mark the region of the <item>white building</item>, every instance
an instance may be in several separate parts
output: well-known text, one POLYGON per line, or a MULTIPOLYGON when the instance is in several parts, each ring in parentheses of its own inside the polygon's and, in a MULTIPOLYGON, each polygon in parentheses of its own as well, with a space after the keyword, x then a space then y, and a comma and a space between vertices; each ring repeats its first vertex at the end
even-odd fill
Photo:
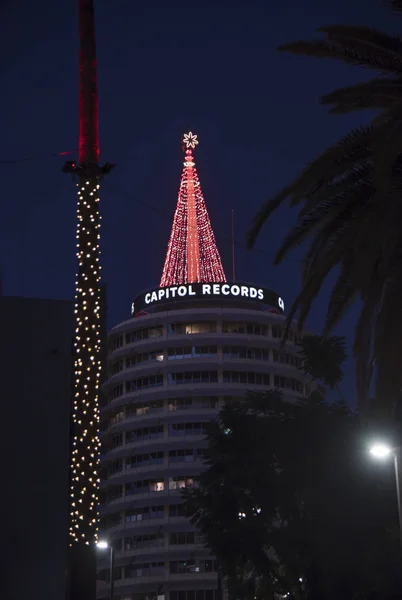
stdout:
MULTIPOLYGON (((134 317, 116 326, 109 335, 109 378, 104 389, 108 402, 103 411, 103 429, 101 536, 110 540, 115 550, 115 598, 123 600, 152 599, 164 595, 167 600, 215 600, 218 586, 216 566, 199 535, 185 517, 179 488, 195 485, 202 469, 205 450, 204 425, 215 418, 224 402, 243 395, 249 390, 283 389, 287 396, 298 396, 308 392, 307 383, 299 368, 295 333, 281 349, 284 316, 264 300, 235 297, 188 297, 173 303, 155 301, 149 313, 134 317)), ((108 597, 107 583, 99 585, 99 599, 108 597)))

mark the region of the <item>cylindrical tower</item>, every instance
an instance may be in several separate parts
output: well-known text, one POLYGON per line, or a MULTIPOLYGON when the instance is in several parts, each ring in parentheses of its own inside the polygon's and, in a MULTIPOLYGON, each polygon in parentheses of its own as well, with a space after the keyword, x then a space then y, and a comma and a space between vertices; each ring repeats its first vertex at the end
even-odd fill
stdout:
MULTIPOLYGON (((100 536, 112 546, 115 566, 113 576, 116 600, 218 600, 220 593, 217 566, 200 536, 186 517, 181 496, 182 488, 196 486, 204 465, 207 448, 205 426, 216 417, 221 406, 251 390, 282 389, 289 398, 308 393, 308 383, 300 370, 296 347, 297 335, 292 329, 283 347, 281 343, 284 331, 283 301, 276 292, 246 284, 227 282, 198 178, 192 152, 198 143, 197 136, 190 132, 183 137, 185 159, 174 220, 159 288, 141 294, 132 303, 130 319, 115 327, 109 335, 108 378, 104 386, 106 404, 101 412, 101 435, 102 443, 101 476, 100 536)), ((109 597, 110 575, 107 556, 99 559, 98 599, 109 597)))
MULTIPOLYGON (((108 379, 104 389, 107 401, 102 418, 102 464, 100 537, 108 539, 115 552, 115 598, 122 600, 156 600, 158 596, 168 600, 218 600, 218 577, 215 563, 199 534, 185 517, 180 488, 195 486, 203 468, 207 445, 204 439, 206 423, 215 418, 222 404, 244 395, 249 390, 282 389, 290 399, 308 393, 308 383, 300 370, 296 344, 298 336, 292 329, 283 348, 281 343, 284 327, 281 298, 273 292, 241 284, 189 284, 156 290, 141 295, 133 303, 134 317, 114 327, 109 336, 108 379)), ((98 598, 108 598, 108 561, 100 564, 98 588, 98 598)))

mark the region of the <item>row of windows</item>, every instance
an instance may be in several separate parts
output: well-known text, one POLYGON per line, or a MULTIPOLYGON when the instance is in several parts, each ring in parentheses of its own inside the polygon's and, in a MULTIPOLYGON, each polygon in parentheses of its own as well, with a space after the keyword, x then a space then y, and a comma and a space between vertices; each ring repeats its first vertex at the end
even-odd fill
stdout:
POLYGON ((193 384, 208 383, 216 383, 218 380, 218 371, 194 371, 190 372, 168 373, 167 376, 167 380, 169 385, 193 384))
MULTIPOLYGON (((123 486, 118 486, 122 489, 125 488, 125 496, 130 495, 153 492, 161 492, 165 490, 165 482, 163 478, 158 479, 150 479, 132 482, 128 483, 123 486)), ((169 477, 168 485, 166 487, 169 491, 187 488, 197 487, 198 483, 194 477, 190 476, 177 476, 173 477, 169 477)))
MULTIPOLYGON (((262 360, 266 361, 270 360, 270 350, 266 348, 259 348, 240 346, 222 346, 222 357, 227 358, 258 360, 262 360)), ((168 349, 167 354, 167 359, 172 360, 187 359, 214 356, 217 356, 219 350, 217 346, 188 346, 168 349)), ((140 353, 127 357, 125 363, 127 368, 140 364, 154 362, 160 362, 164 361, 164 351, 161 349, 156 351, 140 353)), ((300 357, 288 353, 272 350, 273 361, 291 365, 299 368, 301 364, 300 357)), ((123 370, 124 366, 124 359, 120 359, 112 365, 112 373, 113 375, 123 370)))
POLYGON ((125 385, 125 391, 130 392, 137 391, 153 387, 159 387, 163 385, 163 375, 153 375, 137 378, 135 380, 127 381, 125 385))
MULTIPOLYGON (((145 402, 131 406, 121 410, 109 419, 108 425, 112 426, 122 421, 126 418, 141 416, 158 413, 164 411, 164 404, 163 399, 159 401, 153 401, 145 402)), ((201 408, 204 409, 215 409, 218 404, 218 397, 208 397, 184 398, 177 398, 169 399, 167 405, 167 411, 176 411, 201 408)))
POLYGON ((167 507, 165 515, 165 508, 163 505, 139 507, 133 508, 129 510, 119 512, 101 517, 100 522, 101 529, 106 529, 127 523, 149 520, 165 519, 165 517, 174 518, 181 517, 186 517, 186 511, 184 503, 172 504, 167 507))
MULTIPOLYGON (((151 576, 164 575, 165 571, 165 562, 148 562, 146 563, 130 564, 123 567, 116 567, 113 572, 114 580, 126 579, 151 576)), ((217 572, 217 566, 216 561, 209 559, 196 561, 192 560, 169 561, 169 570, 170 574, 176 574, 202 572, 217 572)), ((100 572, 100 578, 106 580, 107 576, 107 571, 100 572)))
MULTIPOLYGON (((125 437, 126 443, 131 443, 135 441, 140 441, 148 439, 156 439, 164 437, 164 425, 158 425, 151 427, 145 427, 136 429, 126 432, 125 437)), ((205 435, 206 431, 207 423, 201 422, 188 422, 190 423, 168 424, 168 432, 169 436, 192 435, 205 435)), ((118 434, 112 438, 112 447, 116 447, 123 444, 123 439, 122 434, 118 434)))
MULTIPOLYGON (((207 449, 195 448, 187 448, 189 449, 171 450, 167 453, 168 463, 189 462, 204 459, 208 456, 207 449)), ((164 451, 158 451, 132 456, 126 459, 125 465, 126 469, 134 469, 142 466, 164 464, 164 451)), ((110 463, 108 470, 108 476, 110 476, 123 471, 124 467, 124 463, 123 459, 119 459, 110 463)))
MULTIPOLYGON (((123 550, 127 551, 144 548, 155 547, 163 547, 165 544, 165 534, 159 531, 156 533, 150 533, 117 539, 112 543, 114 550, 119 551, 123 550)), ((204 538, 199 532, 189 531, 187 532, 172 532, 167 534, 167 538, 169 545, 191 545, 204 543, 204 538)))
POLYGON ((276 375, 274 377, 274 386, 280 388, 287 389, 291 389, 291 390, 301 394, 303 393, 304 387, 300 381, 290 378, 283 377, 276 375))
POLYGON ((230 371, 223 371, 223 382, 228 383, 237 383, 255 385, 263 385, 270 386, 270 378, 269 374, 263 373, 246 372, 230 371))
MULTIPOLYGON (((163 326, 157 326, 148 328, 140 329, 125 334, 125 339, 123 334, 114 337, 110 344, 110 349, 114 351, 126 344, 134 343, 140 341, 163 336, 163 326)), ((176 323, 167 325, 167 331, 168 335, 204 334, 209 333, 213 333, 217 331, 217 322, 200 322, 198 323, 176 323)), ((222 322, 222 332, 240 334, 269 336, 270 326, 257 323, 231 322, 222 322)), ((285 327, 281 325, 272 325, 272 337, 281 339, 284 335, 285 327)), ((293 330, 289 330, 286 336, 286 340, 297 343, 301 340, 301 335, 293 330)))
POLYGON ((113 488, 109 488, 107 492, 103 497, 107 503, 129 496, 134 495, 147 493, 155 493, 162 492, 166 490, 173 491, 188 488, 198 487, 198 482, 197 478, 190 476, 178 476, 176 477, 169 477, 166 485, 164 478, 143 480, 115 486, 113 488))
MULTIPOLYGON (((192 385, 206 383, 218 383, 218 371, 189 371, 191 372, 168 373, 167 377, 169 385, 192 385)), ((243 372, 237 371, 223 371, 222 378, 223 383, 236 383, 252 385, 259 385, 270 386, 270 375, 266 373, 243 372)), ((126 392, 144 389, 148 387, 159 387, 163 385, 163 375, 157 375, 137 379, 126 383, 126 392)), ((274 375, 274 387, 289 389, 302 393, 304 385, 296 380, 274 375), (290 384, 282 382, 294 382, 290 384)), ((115 398, 123 394, 123 385, 113 388, 112 397, 115 398)))

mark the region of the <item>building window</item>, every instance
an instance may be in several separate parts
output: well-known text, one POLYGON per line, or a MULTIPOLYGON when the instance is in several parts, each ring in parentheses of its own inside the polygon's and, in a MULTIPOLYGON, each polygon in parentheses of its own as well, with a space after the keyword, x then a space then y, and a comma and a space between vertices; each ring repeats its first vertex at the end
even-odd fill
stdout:
POLYGON ((209 383, 213 383, 218 381, 218 375, 217 371, 195 371, 191 372, 168 373, 168 383, 171 385, 191 384, 209 383))
POLYGON ((133 564, 125 567, 125 578, 133 578, 145 576, 164 575, 164 562, 151 562, 149 563, 133 564))
POLYGON ((169 463, 186 462, 193 462, 195 458, 195 449, 181 449, 179 450, 173 450, 169 451, 169 463))
POLYGON ((123 346, 123 337, 121 334, 113 339, 111 343, 111 347, 112 351, 116 350, 121 347, 123 346))
POLYGON ((169 517, 186 517, 186 513, 185 506, 182 502, 181 504, 171 505, 169 505, 169 517))
POLYGON ((232 371, 223 371, 223 381, 227 383, 237 383, 251 385, 263 385, 268 386, 270 383, 270 379, 269 374, 263 373, 244 372, 232 371))
POLYGON ((111 374, 114 375, 120 372, 123 368, 123 360, 119 360, 115 362, 114 362, 111 369, 111 374))
POLYGON ((175 477, 169 477, 169 490, 176 490, 180 489, 187 488, 197 487, 197 483, 196 479, 192 476, 179 476, 175 477))
POLYGON ((156 492, 160 492, 164 490, 164 479, 155 480, 157 479, 151 479, 149 480, 145 480, 127 483, 125 486, 125 495, 131 495, 143 493, 156 492))
POLYGON ((114 399, 123 395, 124 391, 123 386, 122 384, 119 385, 112 388, 112 392, 111 396, 113 400, 114 399))
POLYGON ((241 359, 264 360, 269 360, 269 349, 254 348, 250 348, 237 346, 223 346, 223 356, 226 358, 237 358, 241 359))
POLYGON ((127 523, 146 520, 159 519, 164 519, 164 506, 160 505, 161 506, 155 506, 139 507, 132 509, 126 511, 125 516, 125 522, 127 523))
POLYGON ((153 338, 160 337, 163 335, 163 330, 162 326, 156 326, 158 327, 146 328, 137 330, 132 332, 126 333, 126 344, 132 343, 153 338))
POLYGON ((195 358, 211 356, 217 356, 217 346, 185 346, 187 347, 170 348, 168 351, 168 360, 195 358))
MULTIPOLYGON (((297 332, 293 330, 288 330, 284 340, 299 344, 302 338, 302 335, 297 332)), ((272 337, 280 339, 282 339, 286 328, 282 326, 272 326, 272 337)))
POLYGON ((163 450, 159 452, 155 452, 143 454, 132 456, 126 460, 126 468, 129 469, 136 468, 148 465, 163 464, 164 460, 164 455, 163 450))
POLYGON ((163 425, 157 425, 159 426, 147 427, 141 428, 126 432, 126 443, 130 443, 136 441, 140 441, 148 439, 152 439, 163 438, 164 434, 164 430, 163 425))
POLYGON ((188 423, 169 424, 169 435, 174 437, 178 436, 201 435, 206 435, 208 423, 198 422, 192 422, 188 423))
POLYGON ((171 335, 194 334, 203 334, 207 333, 216 332, 216 322, 199 322, 201 323, 177 324, 178 323, 168 325, 168 334, 171 335))
POLYGON ((299 368, 301 367, 301 359, 297 356, 288 353, 280 352, 276 351, 278 350, 273 350, 273 358, 274 362, 278 362, 282 364, 290 365, 294 367, 299 368))
POLYGON ((208 456, 207 449, 203 449, 197 448, 199 449, 187 449, 173 450, 169 451, 169 463, 186 462, 192 462, 195 460, 203 459, 208 456))
POLYGON ((124 410, 121 410, 112 417, 109 420, 108 426, 110 427, 118 423, 124 419, 124 410))
POLYGON ((120 472, 123 470, 123 463, 122 459, 119 459, 111 462, 108 468, 108 475, 110 478, 110 476, 120 472))
POLYGON ((170 545, 191 545, 196 543, 195 532, 176 532, 170 534, 170 545))
POLYGON ((299 381, 293 379, 275 375, 274 378, 274 386, 279 388, 286 389, 290 389, 298 393, 303 393, 303 384, 299 381))
POLYGON ((171 561, 170 564, 170 573, 173 574, 179 574, 191 572, 195 572, 196 571, 195 562, 194 560, 182 560, 180 561, 171 561))
POLYGON ((153 375, 151 376, 143 377, 130 381, 126 382, 126 392, 138 391, 152 387, 159 387, 163 385, 163 375, 153 375))
POLYGON ((168 404, 168 411, 176 411, 185 410, 193 408, 211 409, 215 409, 218 404, 218 397, 203 397, 185 398, 177 398, 169 399, 168 404))
POLYGON ((205 560, 201 560, 200 563, 200 570, 203 572, 216 572, 217 570, 217 563, 215 560, 207 559, 205 560))
POLYGON ((239 334, 256 335, 261 335, 268 336, 268 326, 255 323, 245 323, 227 322, 222 323, 222 332, 225 333, 239 334))
POLYGON ((153 401, 151 402, 145 402, 131 406, 126 409, 126 414, 127 418, 134 416, 144 416, 150 414, 159 412, 163 412, 164 408, 163 401, 153 401))
POLYGON ((116 486, 109 488, 106 494, 106 500, 107 502, 111 502, 120 498, 123 496, 123 485, 118 485, 120 486, 116 486))
POLYGON ((190 346, 186 347, 182 347, 172 348, 168 349, 168 360, 184 359, 193 357, 192 356, 192 348, 193 347, 190 346))
POLYGON ((126 537, 124 541, 124 547, 126 551, 142 548, 157 547, 164 546, 164 535, 161 533, 154 534, 147 534, 136 536, 126 537))
POLYGON ((193 405, 193 399, 191 398, 178 398, 174 399, 169 399, 168 404, 168 410, 170 411, 174 411, 190 409, 193 405))
POLYGON ((122 445, 123 443, 123 438, 122 434, 118 434, 114 436, 113 436, 110 443, 110 449, 114 449, 122 445))
POLYGON ((154 362, 160 362, 164 360, 163 351, 162 349, 150 352, 137 353, 130 356, 126 358, 126 368, 129 368, 139 364, 154 362))

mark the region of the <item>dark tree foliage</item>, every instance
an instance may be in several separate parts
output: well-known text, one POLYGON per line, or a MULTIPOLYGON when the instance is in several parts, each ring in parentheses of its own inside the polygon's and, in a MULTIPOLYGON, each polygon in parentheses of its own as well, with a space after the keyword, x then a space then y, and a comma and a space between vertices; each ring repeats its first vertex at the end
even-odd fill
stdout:
POLYGON ((303 362, 303 368, 304 372, 312 377, 317 382, 321 382, 331 389, 336 388, 343 377, 342 366, 347 357, 345 339, 341 336, 323 337, 315 335, 309 335, 303 337, 300 343, 300 348, 299 355, 303 362))
MULTIPOLYGON (((353 130, 311 162, 288 186, 266 202, 255 217, 248 236, 248 245, 253 246, 262 227, 277 208, 287 200, 292 207, 299 207, 297 222, 290 230, 277 252, 276 263, 280 263, 289 252, 307 240, 309 244, 304 258, 301 289, 290 311, 289 321, 297 314, 301 328, 328 274, 335 269, 337 276, 328 305, 324 334, 330 332, 357 298, 363 300, 355 333, 356 376, 359 406, 363 409, 368 406, 370 385, 374 372, 377 401, 387 414, 394 416, 401 396, 402 376, 400 361, 402 354, 402 320, 399 299, 402 293, 402 240, 400 229, 402 218, 401 194, 402 190, 402 38, 362 26, 332 25, 320 28, 323 37, 312 41, 298 41, 282 46, 279 50, 317 57, 334 58, 355 66, 378 72, 375 77, 366 82, 339 89, 322 97, 322 103, 329 107, 329 112, 338 114, 367 109, 375 111, 371 124, 353 130)), ((396 17, 402 12, 401 0, 387 0, 396 17)))
POLYGON ((248 598, 262 600, 287 597, 302 600, 387 600, 402 589, 401 568, 402 557, 395 528, 397 523, 395 492, 391 467, 383 464, 379 467, 368 458, 366 441, 361 434, 357 416, 341 403, 326 403, 319 393, 293 403, 285 401, 278 390, 259 394, 250 394, 247 399, 222 409, 218 423, 211 425, 208 437, 210 453, 207 470, 202 474, 199 488, 185 491, 187 510, 192 520, 206 537, 207 544, 215 555, 228 584, 230 600, 248 598))

